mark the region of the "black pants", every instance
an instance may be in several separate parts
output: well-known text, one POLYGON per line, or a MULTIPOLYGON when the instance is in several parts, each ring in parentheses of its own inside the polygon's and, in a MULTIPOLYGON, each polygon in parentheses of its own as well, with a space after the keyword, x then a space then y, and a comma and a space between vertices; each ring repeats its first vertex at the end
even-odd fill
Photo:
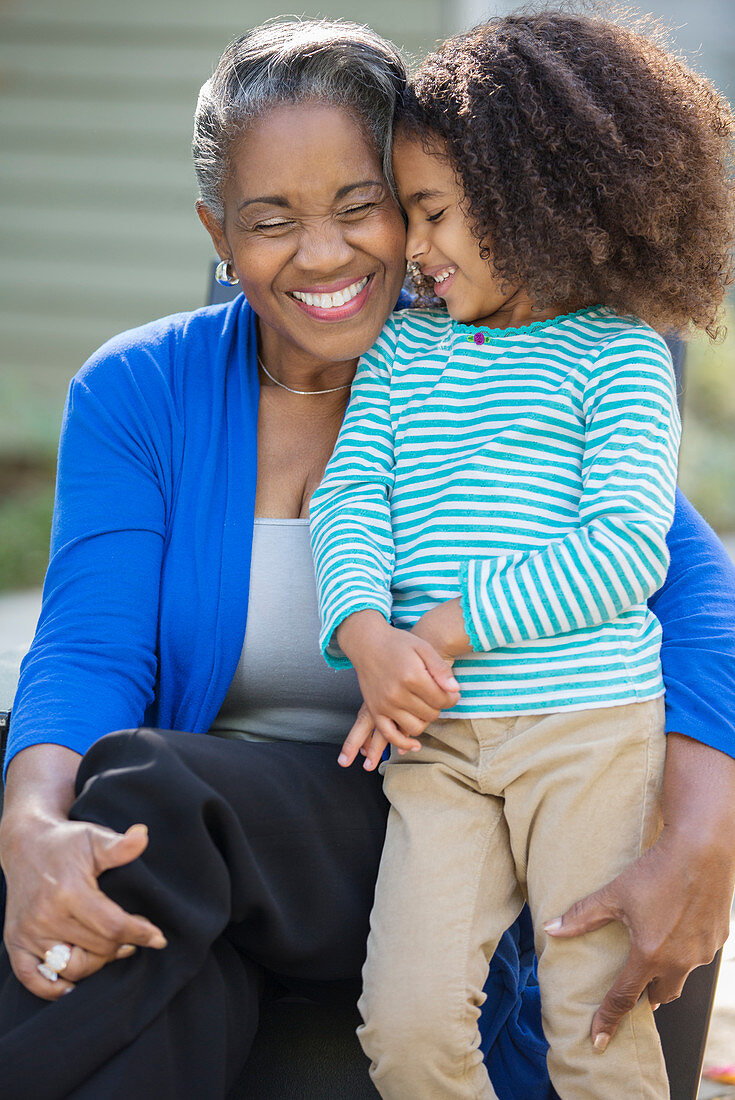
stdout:
POLYGON ((100 876, 100 887, 129 912, 143 914, 162 928, 169 942, 164 950, 140 949, 129 959, 110 963, 55 1003, 32 996, 11 973, 4 947, 0 956, 0 1096, 5 1100, 216 1100, 227 1095, 243 1066, 255 1033, 264 973, 279 975, 291 987, 337 994, 357 990, 387 812, 379 777, 356 766, 344 772, 337 766, 335 745, 245 743, 180 732, 142 730, 107 735, 82 760, 71 817, 119 830, 141 820, 149 826, 149 845, 142 858, 100 876))

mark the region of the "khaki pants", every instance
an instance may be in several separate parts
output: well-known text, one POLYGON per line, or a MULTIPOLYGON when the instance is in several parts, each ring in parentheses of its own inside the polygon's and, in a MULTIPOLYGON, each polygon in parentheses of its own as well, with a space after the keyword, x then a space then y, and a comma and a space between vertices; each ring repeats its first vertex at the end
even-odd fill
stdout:
POLYGON ((647 702, 601 709, 470 720, 439 720, 427 728, 420 753, 393 754, 383 773, 391 809, 372 916, 360 1009, 365 1023, 357 1032, 371 1062, 371 1077, 384 1100, 486 1100, 495 1096, 482 1060, 477 1023, 490 956, 527 898, 533 915, 544 1028, 550 1047, 548 1062, 551 1079, 562 1100, 659 1100, 670 1095, 653 1013, 645 995, 624 1019, 604 1054, 594 1049, 590 1037, 591 1019, 629 951, 628 932, 617 922, 572 940, 555 940, 543 932, 542 923, 560 915, 574 902, 609 881, 653 842, 660 829, 660 796, 665 750, 662 698, 647 702))

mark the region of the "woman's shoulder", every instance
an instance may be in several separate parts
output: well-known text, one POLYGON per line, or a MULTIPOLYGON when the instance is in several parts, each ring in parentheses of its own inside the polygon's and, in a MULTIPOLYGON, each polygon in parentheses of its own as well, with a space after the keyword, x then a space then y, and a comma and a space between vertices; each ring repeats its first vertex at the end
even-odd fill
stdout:
POLYGON ((74 377, 73 383, 95 387, 114 387, 131 382, 146 389, 163 381, 171 385, 188 361, 197 362, 214 359, 225 343, 231 343, 234 333, 250 320, 251 308, 241 294, 232 302, 169 315, 127 330, 112 337, 91 355, 74 377))

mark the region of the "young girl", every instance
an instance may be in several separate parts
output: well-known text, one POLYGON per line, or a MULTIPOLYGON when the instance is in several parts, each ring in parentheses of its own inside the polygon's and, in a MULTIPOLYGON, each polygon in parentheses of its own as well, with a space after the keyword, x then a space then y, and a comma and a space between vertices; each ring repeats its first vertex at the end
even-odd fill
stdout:
POLYGON ((702 326, 713 335, 729 272, 733 203, 725 168, 733 120, 725 101, 653 40, 602 20, 552 12, 498 19, 450 41, 423 63, 396 125, 393 172, 408 224, 407 256, 448 311, 397 312, 360 365, 336 450, 310 508, 326 661, 337 667, 355 665, 369 715, 347 739, 339 762, 349 765, 360 747, 372 768, 389 740, 393 746, 384 786, 392 807, 371 924, 359 1032, 375 1084, 384 1100, 473 1100, 495 1096, 480 1054, 477 1024, 488 963, 500 936, 528 900, 533 915, 551 1079, 562 1099, 666 1098, 669 1089, 650 1004, 641 999, 613 1037, 591 1034, 592 1016, 628 953, 627 932, 617 923, 577 939, 554 938, 560 912, 613 877, 653 842, 660 827, 660 787, 665 750, 659 625, 645 603, 666 577, 666 537, 673 513, 679 424, 670 355, 656 328, 702 326))

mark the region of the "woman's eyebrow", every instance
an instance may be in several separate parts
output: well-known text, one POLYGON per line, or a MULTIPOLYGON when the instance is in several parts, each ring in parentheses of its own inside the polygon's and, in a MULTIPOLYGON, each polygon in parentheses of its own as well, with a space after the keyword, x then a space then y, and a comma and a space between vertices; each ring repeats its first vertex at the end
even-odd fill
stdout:
POLYGON ((248 205, 258 203, 285 207, 289 206, 288 200, 283 196, 272 195, 268 196, 262 196, 244 200, 237 206, 238 212, 248 205))
POLYGON ((363 180, 358 182, 346 185, 338 189, 335 195, 335 200, 338 200, 342 198, 351 191, 368 187, 374 187, 383 188, 383 183, 379 180, 363 180))
MULTIPOLYGON (((243 200, 237 207, 238 212, 248 205, 259 203, 289 208, 290 204, 286 197, 277 195, 267 195, 243 200)), ((352 191, 363 188, 369 187, 382 188, 384 184, 379 180, 364 180, 345 185, 337 190, 335 194, 335 200, 339 200, 352 191)))

